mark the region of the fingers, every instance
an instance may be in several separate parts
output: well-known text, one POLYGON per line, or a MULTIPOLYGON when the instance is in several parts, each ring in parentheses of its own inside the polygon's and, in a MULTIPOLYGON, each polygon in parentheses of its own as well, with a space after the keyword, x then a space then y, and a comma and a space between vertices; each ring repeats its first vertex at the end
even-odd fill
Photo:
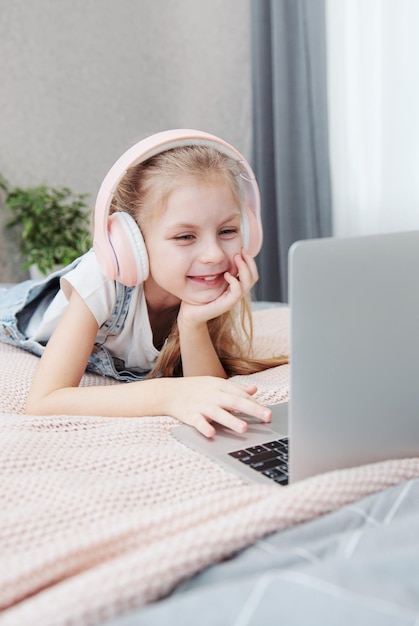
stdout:
POLYGON ((259 277, 256 263, 254 259, 248 252, 245 248, 242 248, 241 255, 236 255, 235 261, 237 264, 239 275, 240 282, 247 285, 250 289, 257 281, 259 277))
POLYGON ((247 423, 223 409, 215 406, 209 410, 204 412, 210 414, 210 416, 201 414, 194 416, 190 423, 193 426, 206 437, 213 437, 217 432, 210 422, 213 421, 240 434, 244 433, 247 429, 247 423))
POLYGON ((258 279, 258 270, 254 259, 249 254, 245 248, 242 248, 241 254, 237 254, 234 259, 236 264, 238 273, 236 277, 232 276, 228 271, 225 275, 225 278, 229 285, 231 293, 238 299, 249 292, 257 281, 258 279))
POLYGON ((189 425, 194 427, 199 432, 203 435, 208 438, 212 438, 216 433, 215 429, 208 421, 203 415, 196 415, 191 421, 187 422, 189 425))
POLYGON ((263 422, 270 422, 272 414, 270 409, 260 404, 251 397, 241 398, 234 397, 231 401, 223 405, 224 409, 235 414, 241 413, 258 419, 263 422))
MULTIPOLYGON (((205 436, 211 438, 216 434, 216 431, 210 422, 215 422, 239 434, 245 433, 248 427, 247 422, 234 415, 227 410, 219 407, 213 407, 208 413, 211 415, 198 415, 191 423, 195 428, 205 436)), ((257 418, 263 423, 269 422, 271 418, 271 413, 269 409, 255 416, 253 407, 251 410, 242 412, 257 418)))
POLYGON ((244 389, 249 395, 254 395, 257 391, 257 387, 254 385, 241 385, 244 389))
POLYGON ((247 429, 247 423, 238 416, 244 414, 254 417, 265 423, 271 420, 271 410, 261 405, 251 397, 256 391, 256 387, 252 385, 245 387, 229 381, 218 379, 217 389, 212 388, 208 403, 203 399, 199 406, 194 408, 189 414, 183 413, 182 420, 193 426, 206 437, 213 437, 216 432, 211 422, 215 422, 240 434, 244 433, 247 429))

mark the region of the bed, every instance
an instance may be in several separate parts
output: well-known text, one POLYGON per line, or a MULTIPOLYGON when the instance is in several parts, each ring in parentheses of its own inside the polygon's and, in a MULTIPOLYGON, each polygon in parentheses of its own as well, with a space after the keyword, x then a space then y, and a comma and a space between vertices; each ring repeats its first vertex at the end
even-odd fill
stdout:
MULTIPOLYGON (((320 475, 287 487, 244 484, 238 477, 175 440, 171 432, 178 422, 172 417, 118 418, 23 415, 24 404, 37 358, 12 346, 0 344, 1 507, 0 512, 0 626, 108 625, 117 626, 181 624, 185 626, 246 625, 282 623, 287 625, 346 624, 390 625, 419 624, 419 458, 388 461, 320 475)), ((288 350, 289 310, 285 306, 255 310, 254 316, 257 351, 261 356, 288 350)), ((250 376, 234 377, 239 382, 256 382, 260 401, 267 404, 285 401, 290 396, 287 364, 250 376)), ((92 374, 84 375, 81 385, 121 384, 92 374)))

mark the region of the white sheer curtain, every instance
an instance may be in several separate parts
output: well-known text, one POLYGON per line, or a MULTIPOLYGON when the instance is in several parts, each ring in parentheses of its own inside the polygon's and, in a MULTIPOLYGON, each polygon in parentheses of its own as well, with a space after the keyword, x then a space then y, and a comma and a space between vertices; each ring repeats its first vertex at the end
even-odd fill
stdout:
POLYGON ((327 25, 328 91, 334 235, 342 236, 415 229, 419 229, 419 0, 327 0, 326 11, 327 25))

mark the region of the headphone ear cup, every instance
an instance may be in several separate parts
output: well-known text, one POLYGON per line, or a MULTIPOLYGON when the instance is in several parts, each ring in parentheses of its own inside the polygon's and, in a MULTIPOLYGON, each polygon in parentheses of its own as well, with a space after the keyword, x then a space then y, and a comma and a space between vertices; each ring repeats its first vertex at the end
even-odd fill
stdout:
POLYGON ((148 256, 144 240, 140 230, 136 222, 128 213, 122 212, 115 212, 108 218, 108 230, 109 240, 114 253, 118 270, 117 281, 127 286, 134 286, 142 283, 148 278, 149 272, 149 265, 148 256))

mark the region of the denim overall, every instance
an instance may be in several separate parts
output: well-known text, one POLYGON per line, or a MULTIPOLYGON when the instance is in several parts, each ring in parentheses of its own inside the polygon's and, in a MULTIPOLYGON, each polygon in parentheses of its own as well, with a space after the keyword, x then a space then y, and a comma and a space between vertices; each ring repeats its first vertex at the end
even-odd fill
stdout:
MULTIPOLYGON (((0 341, 19 347, 40 357, 46 347, 42 344, 25 336, 25 330, 32 314, 41 300, 45 298, 51 301, 60 288, 60 278, 73 269, 80 261, 80 257, 70 265, 52 274, 44 279, 36 280, 28 280, 11 287, 0 288, 0 341)), ((113 357, 103 345, 96 343, 87 364, 86 370, 122 381, 132 381, 144 379, 148 372, 125 369, 123 361, 113 357)), ((124 323, 128 310, 133 289, 116 282, 116 300, 114 309, 110 317, 100 329, 103 344, 107 336, 116 335, 124 323)))

